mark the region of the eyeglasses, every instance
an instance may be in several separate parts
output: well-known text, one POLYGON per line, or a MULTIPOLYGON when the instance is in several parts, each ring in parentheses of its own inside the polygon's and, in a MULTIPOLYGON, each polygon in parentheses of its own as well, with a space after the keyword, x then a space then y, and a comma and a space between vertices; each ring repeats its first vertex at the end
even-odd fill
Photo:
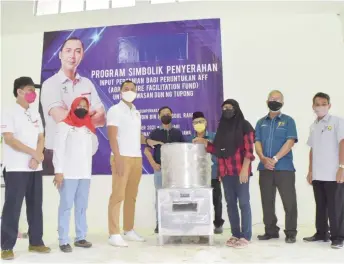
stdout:
POLYGON ((268 101, 271 101, 280 102, 281 104, 282 100, 281 99, 271 98, 270 97, 268 101))
POLYGON ((199 124, 203 124, 207 121, 203 120, 196 120, 198 121, 193 121, 192 124, 194 125, 199 124))

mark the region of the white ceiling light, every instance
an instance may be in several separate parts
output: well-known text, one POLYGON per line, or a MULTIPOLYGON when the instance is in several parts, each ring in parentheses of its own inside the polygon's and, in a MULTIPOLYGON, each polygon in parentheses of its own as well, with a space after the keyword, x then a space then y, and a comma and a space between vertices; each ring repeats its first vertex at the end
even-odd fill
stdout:
POLYGON ((158 4, 169 3, 173 3, 177 1, 175 0, 151 0, 151 4, 158 4))

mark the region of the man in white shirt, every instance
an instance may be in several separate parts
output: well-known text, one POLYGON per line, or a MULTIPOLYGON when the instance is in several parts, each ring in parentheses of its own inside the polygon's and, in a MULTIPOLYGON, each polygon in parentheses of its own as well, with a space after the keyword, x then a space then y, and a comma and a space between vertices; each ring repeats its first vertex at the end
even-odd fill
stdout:
POLYGON ((42 239, 43 233, 42 200, 42 168, 44 141, 42 121, 38 112, 30 108, 30 104, 36 100, 35 85, 31 78, 27 77, 20 77, 14 81, 14 94, 17 99, 15 106, 11 109, 5 110, 2 117, 1 130, 4 140, 3 155, 6 172, 5 189, 5 201, 2 214, 1 233, 1 237, 2 259, 14 259, 13 249, 16 243, 18 231, 19 218, 24 197, 26 201, 27 217, 29 228, 29 251, 44 253, 49 253, 51 249, 45 246, 42 239))
POLYGON ((53 175, 52 156, 52 151, 54 144, 54 136, 56 132, 56 124, 63 120, 67 115, 71 105, 75 98, 80 97, 85 97, 89 100, 91 108, 90 113, 92 121, 95 127, 102 127, 106 124, 105 110, 94 85, 88 78, 81 76, 77 73, 77 68, 83 59, 84 53, 84 46, 80 39, 73 37, 66 40, 62 45, 59 53, 59 57, 61 61, 61 70, 43 83, 41 93, 41 100, 45 122, 45 134, 46 138, 45 147, 45 160, 43 164, 44 170, 46 174, 53 175))
POLYGON ((121 203, 124 201, 123 215, 124 231, 124 235, 128 240, 139 241, 145 241, 134 230, 134 220, 136 199, 140 180, 142 172, 142 161, 141 144, 146 144, 152 147, 155 145, 164 143, 145 138, 141 133, 141 118, 140 113, 132 103, 136 97, 136 85, 131 81, 124 81, 121 86, 121 90, 122 100, 117 104, 111 107, 107 114, 108 135, 112 152, 111 158, 112 178, 112 193, 110 198, 108 211, 109 233, 110 234, 109 243, 114 246, 124 247, 128 246, 120 234, 120 229, 119 224, 121 203))
POLYGON ((310 161, 307 179, 309 183, 313 185, 314 194, 316 205, 316 234, 310 237, 303 238, 305 242, 324 241, 328 241, 330 230, 332 244, 331 247, 337 249, 343 247, 344 235, 344 119, 328 114, 331 107, 329 94, 321 93, 317 93, 313 99, 313 108, 317 118, 311 127, 309 138, 307 143, 311 148, 309 158, 310 161), (330 223, 328 226, 328 219, 330 223))

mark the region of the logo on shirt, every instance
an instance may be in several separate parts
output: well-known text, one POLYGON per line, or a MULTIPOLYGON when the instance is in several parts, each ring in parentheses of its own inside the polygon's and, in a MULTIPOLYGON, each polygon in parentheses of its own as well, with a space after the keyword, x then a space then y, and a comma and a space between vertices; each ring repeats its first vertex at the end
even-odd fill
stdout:
POLYGON ((66 86, 62 88, 62 89, 64 93, 68 93, 67 87, 66 86))
POLYGON ((330 131, 332 130, 332 126, 327 126, 327 130, 330 131))
POLYGON ((280 121, 279 123, 278 121, 278 127, 285 126, 285 122, 284 121, 280 121))

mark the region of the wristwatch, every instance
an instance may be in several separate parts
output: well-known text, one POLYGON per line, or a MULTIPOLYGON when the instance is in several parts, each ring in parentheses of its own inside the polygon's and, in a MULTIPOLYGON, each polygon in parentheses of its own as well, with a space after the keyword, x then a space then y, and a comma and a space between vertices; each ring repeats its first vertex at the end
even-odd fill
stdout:
POLYGON ((274 156, 273 158, 277 163, 278 161, 278 160, 276 156, 274 156))
POLYGON ((339 168, 344 169, 344 165, 340 164, 339 167, 339 168))

